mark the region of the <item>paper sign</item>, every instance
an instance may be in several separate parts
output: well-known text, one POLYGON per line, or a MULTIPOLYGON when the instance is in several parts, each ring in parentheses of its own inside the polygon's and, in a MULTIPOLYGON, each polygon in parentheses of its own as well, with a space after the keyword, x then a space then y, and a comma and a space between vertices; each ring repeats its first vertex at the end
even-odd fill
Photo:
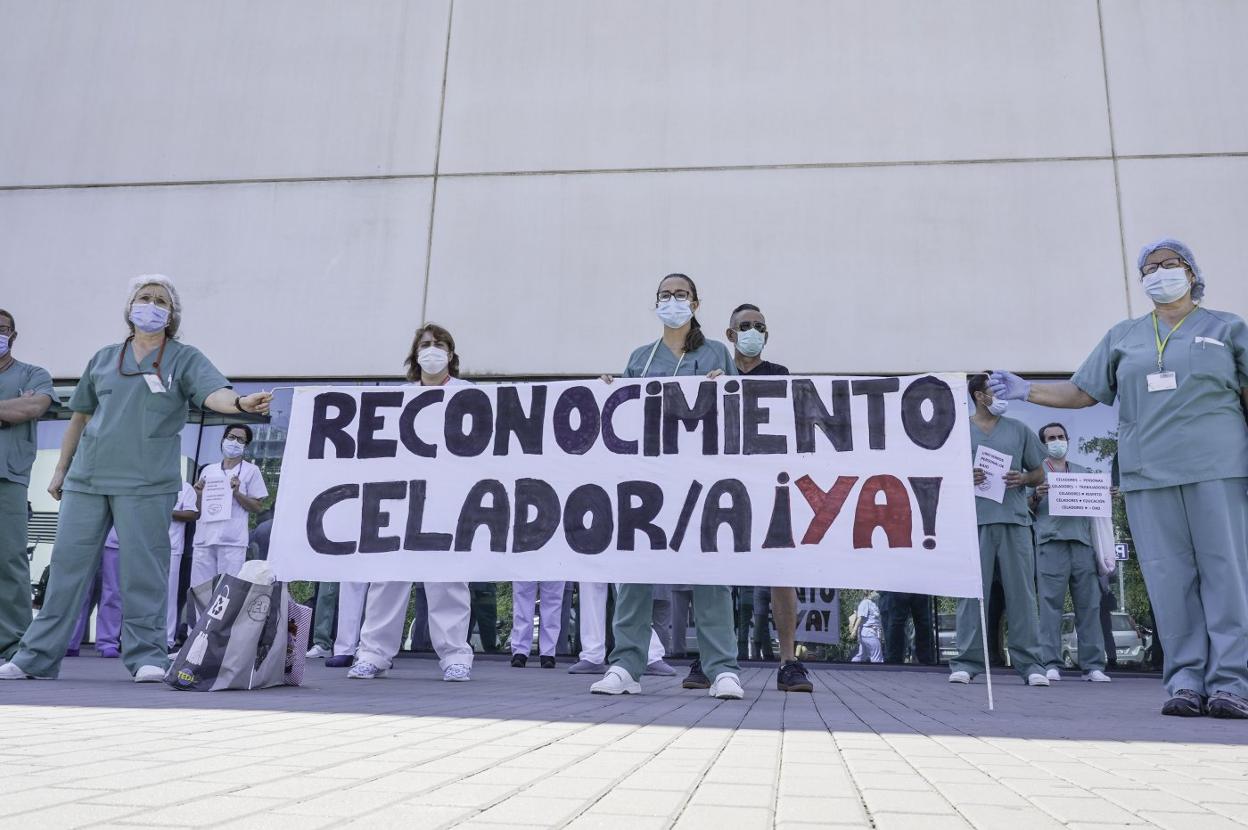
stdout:
POLYGON ((1012 456, 1001 453, 981 444, 977 449, 974 459, 974 467, 981 469, 986 475, 985 480, 976 486, 975 496, 1003 504, 1006 489, 1005 476, 1010 470, 1012 460, 1012 456))
POLYGON ((207 476, 204 480, 204 485, 202 493, 200 522, 212 522, 223 521, 229 518, 231 514, 232 489, 230 485, 230 479, 222 476, 207 476))
MULTIPOLYGON (((820 644, 836 644, 840 642, 839 594, 835 589, 807 587, 797 587, 798 611, 795 638, 796 642, 820 644)), ((774 624, 774 599, 773 601, 773 615, 770 621, 770 632, 773 639, 779 639, 774 624)))
POLYGON ((1110 492, 1110 475, 1102 473, 1064 473, 1050 472, 1047 477, 1049 488, 1048 494, 1049 512, 1050 516, 1063 516, 1105 518, 1112 518, 1112 506, 1110 492))

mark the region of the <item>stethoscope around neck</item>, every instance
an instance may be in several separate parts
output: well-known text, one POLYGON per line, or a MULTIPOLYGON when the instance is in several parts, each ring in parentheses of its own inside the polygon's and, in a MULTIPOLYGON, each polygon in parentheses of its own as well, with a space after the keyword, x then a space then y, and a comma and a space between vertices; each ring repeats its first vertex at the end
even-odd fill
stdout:
MULTIPOLYGON (((651 365, 659 347, 664 342, 661 336, 655 343, 650 352, 646 363, 641 372, 641 377, 648 377, 648 371, 651 365)), ((681 354, 671 376, 676 377, 682 364, 686 353, 682 350, 681 354)))

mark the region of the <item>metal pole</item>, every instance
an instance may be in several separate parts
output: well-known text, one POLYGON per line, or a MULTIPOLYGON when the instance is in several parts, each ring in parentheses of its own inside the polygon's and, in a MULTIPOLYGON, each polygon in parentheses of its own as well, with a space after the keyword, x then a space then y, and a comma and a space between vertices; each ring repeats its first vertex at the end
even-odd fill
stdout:
POLYGON ((1118 601, 1119 607, 1118 609, 1121 613, 1126 611, 1125 600, 1125 562, 1120 562, 1117 567, 1118 575, 1118 601))
POLYGON ((987 683, 988 705, 990 711, 995 710, 994 701, 991 672, 991 661, 988 649, 989 644, 987 632, 985 608, 985 602, 984 598, 979 598, 979 606, 985 673, 987 683))

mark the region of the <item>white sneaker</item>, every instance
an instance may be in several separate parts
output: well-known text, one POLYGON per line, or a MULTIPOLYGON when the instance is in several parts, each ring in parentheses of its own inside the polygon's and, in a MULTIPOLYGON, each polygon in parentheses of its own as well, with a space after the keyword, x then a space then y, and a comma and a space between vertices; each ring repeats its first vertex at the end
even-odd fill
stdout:
POLYGON ((443 680, 447 682, 466 682, 471 680, 471 670, 469 666, 464 664, 452 664, 445 669, 444 673, 443 680))
POLYGON ((591 685, 590 690, 593 694, 617 695, 626 694, 641 694, 641 686, 626 670, 618 666, 611 666, 602 679, 591 685))
POLYGON ((969 684, 971 681, 971 675, 965 671, 955 671, 950 674, 948 681, 949 683, 969 684))
POLYGON ((1051 684, 1047 676, 1039 673, 1034 673, 1028 676, 1027 683, 1028 686, 1047 687, 1051 684))
POLYGON ((133 678, 135 683, 158 683, 163 681, 166 674, 165 670, 157 666, 147 665, 139 667, 133 678))
POLYGON ((740 700, 743 696, 743 691, 737 675, 731 672, 724 672, 717 675, 709 691, 709 696, 723 700, 740 700))
POLYGON ((1059 670, 1055 668, 1049 668, 1046 672, 1046 676, 1049 681, 1057 682, 1063 680, 1059 670))
POLYGON ((349 671, 347 675, 349 679, 373 679, 384 677, 386 670, 376 665, 366 661, 358 661, 349 671))
POLYGON ((1111 682, 1111 678, 1102 671, 1098 670, 1093 670, 1083 674, 1083 679, 1086 681, 1104 683, 1111 682))
POLYGON ((0 666, 0 680, 18 680, 32 678, 27 674, 14 663, 10 662, 0 666))
POLYGON ((306 657, 310 659, 318 659, 327 657, 332 655, 332 650, 325 648, 319 644, 314 646, 306 652, 306 657))

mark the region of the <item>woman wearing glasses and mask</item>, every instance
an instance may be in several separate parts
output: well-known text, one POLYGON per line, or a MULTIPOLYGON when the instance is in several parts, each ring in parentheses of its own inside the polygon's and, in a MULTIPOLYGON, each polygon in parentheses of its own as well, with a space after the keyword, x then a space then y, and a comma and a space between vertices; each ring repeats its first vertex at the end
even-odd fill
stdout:
MULTIPOLYGON (((688 276, 673 273, 662 280, 656 292, 655 311, 664 328, 660 337, 635 349, 628 360, 624 377, 636 378, 705 376, 710 378, 737 373, 732 354, 721 342, 707 341, 694 314, 700 304, 696 286, 688 276)), ((653 589, 651 585, 625 584, 619 586, 614 621, 615 645, 605 677, 590 687, 593 694, 640 694, 639 678, 646 669, 653 610, 653 589)), ((721 699, 739 699, 744 695, 738 678, 737 647, 730 587, 701 585, 693 587, 694 609, 702 671, 711 681, 709 695, 721 699)), ((614 379, 605 375, 607 383, 614 379)))
POLYGON ((1168 698, 1161 711, 1167 715, 1248 719, 1248 428, 1244 409, 1248 398, 1248 327, 1240 317, 1200 306, 1206 283, 1190 249, 1178 240, 1164 239, 1144 247, 1137 260, 1142 287, 1155 306, 1149 314, 1116 324, 1068 382, 1033 384, 1007 372, 993 372, 991 386, 994 395, 1062 408, 1119 403, 1118 459, 1130 526, 1165 652, 1163 675, 1168 698))
POLYGON ((85 593, 96 570, 109 528, 115 525, 120 546, 120 584, 123 608, 121 647, 124 664, 138 682, 160 682, 168 665, 166 633, 167 584, 170 559, 169 522, 181 488, 181 431, 187 420, 188 403, 223 414, 267 414, 272 396, 264 391, 240 398, 229 387, 229 382, 200 351, 176 339, 183 311, 174 284, 165 276, 145 275, 131 281, 123 314, 130 334, 122 343, 104 347, 91 359, 69 403, 72 414, 48 492, 61 503, 47 593, 42 610, 25 633, 16 654, 0 670, 0 679, 56 678, 85 593))

